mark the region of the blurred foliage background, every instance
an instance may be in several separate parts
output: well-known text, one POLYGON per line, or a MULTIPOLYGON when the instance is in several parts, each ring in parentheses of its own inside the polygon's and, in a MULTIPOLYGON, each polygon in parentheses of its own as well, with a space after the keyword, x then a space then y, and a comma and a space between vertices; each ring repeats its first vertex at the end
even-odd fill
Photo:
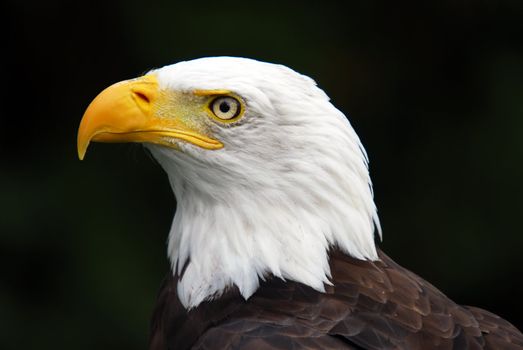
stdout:
POLYGON ((2 1, 3 80, 1 97, 0 180, 0 348, 5 349, 142 349, 146 346, 149 318, 161 280, 168 269, 165 242, 176 205, 163 170, 137 145, 92 145, 83 163, 76 158, 76 130, 84 109, 99 91, 117 81, 137 76, 151 68, 201 56, 235 55, 282 63, 314 78, 349 117, 369 153, 376 197, 384 231, 381 247, 397 261, 431 281, 457 302, 487 308, 523 328, 523 236, 519 220, 523 206, 523 1, 436 1, 424 2, 374 1, 347 2, 221 1, 18 1, 2 1))

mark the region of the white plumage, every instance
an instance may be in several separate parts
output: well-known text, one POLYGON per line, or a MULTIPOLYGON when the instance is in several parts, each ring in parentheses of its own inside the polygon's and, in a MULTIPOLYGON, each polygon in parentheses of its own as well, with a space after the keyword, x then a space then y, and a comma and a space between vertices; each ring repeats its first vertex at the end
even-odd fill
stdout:
POLYGON ((150 72, 157 76, 160 88, 164 90, 189 91, 200 89, 227 89, 240 96, 246 103, 245 114, 238 122, 228 125, 215 123, 209 118, 204 127, 225 146, 220 150, 209 151, 182 141, 176 141, 181 151, 152 144, 146 145, 168 174, 177 202, 177 210, 169 236, 168 253, 175 272, 180 273, 185 269, 177 290, 182 303, 187 309, 198 306, 202 301, 216 297, 229 286, 236 285, 245 299, 256 291, 260 280, 270 274, 281 278, 300 282, 322 292, 330 276, 328 257, 329 247, 337 246, 355 258, 373 260, 378 259, 373 237, 375 228, 381 233, 373 196, 366 155, 358 137, 344 115, 330 103, 326 94, 309 78, 299 74, 286 67, 243 58, 213 57, 178 63, 150 72))

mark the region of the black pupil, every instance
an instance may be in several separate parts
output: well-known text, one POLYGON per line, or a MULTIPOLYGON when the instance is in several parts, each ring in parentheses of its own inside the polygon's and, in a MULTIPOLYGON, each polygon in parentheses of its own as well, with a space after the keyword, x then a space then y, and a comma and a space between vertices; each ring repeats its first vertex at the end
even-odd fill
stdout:
POLYGON ((228 102, 224 101, 220 103, 219 108, 222 113, 226 113, 230 111, 231 107, 228 102))

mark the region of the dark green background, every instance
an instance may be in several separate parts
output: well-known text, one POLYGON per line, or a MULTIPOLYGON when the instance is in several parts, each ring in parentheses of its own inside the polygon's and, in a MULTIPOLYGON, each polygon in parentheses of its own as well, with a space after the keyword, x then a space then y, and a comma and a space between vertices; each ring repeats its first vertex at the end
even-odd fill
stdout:
POLYGON ((377 203, 384 231, 383 249, 396 260, 432 282, 457 302, 476 305, 492 310, 523 329, 523 238, 521 226, 523 183, 523 1, 434 1, 430 2, 364 1, 342 5, 327 1, 316 2, 172 1, 155 2, 98 2, 80 1, 2 2, 2 70, 0 162, 0 345, 1 349, 144 349, 149 317, 161 279, 168 269, 165 242, 176 205, 165 175, 138 145, 93 145, 82 163, 76 157, 76 130, 84 109, 97 93, 110 84, 180 60, 212 55, 235 55, 282 63, 314 78, 349 117, 369 153, 377 203))

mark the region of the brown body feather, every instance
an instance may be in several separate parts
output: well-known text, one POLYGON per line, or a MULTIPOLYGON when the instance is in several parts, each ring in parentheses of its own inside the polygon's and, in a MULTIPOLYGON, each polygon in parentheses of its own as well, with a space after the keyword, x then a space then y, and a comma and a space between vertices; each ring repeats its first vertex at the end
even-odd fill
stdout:
POLYGON ((215 349, 461 349, 523 349, 523 335, 511 324, 495 315, 481 309, 457 305, 433 286, 416 275, 398 265, 380 251, 380 261, 371 262, 354 259, 339 252, 332 252, 330 258, 333 286, 327 286, 324 294, 302 284, 275 278, 262 282, 259 289, 249 300, 245 301, 234 288, 215 300, 206 302, 187 312, 179 301, 176 291, 178 278, 168 275, 161 289, 151 324, 150 350, 215 349))

